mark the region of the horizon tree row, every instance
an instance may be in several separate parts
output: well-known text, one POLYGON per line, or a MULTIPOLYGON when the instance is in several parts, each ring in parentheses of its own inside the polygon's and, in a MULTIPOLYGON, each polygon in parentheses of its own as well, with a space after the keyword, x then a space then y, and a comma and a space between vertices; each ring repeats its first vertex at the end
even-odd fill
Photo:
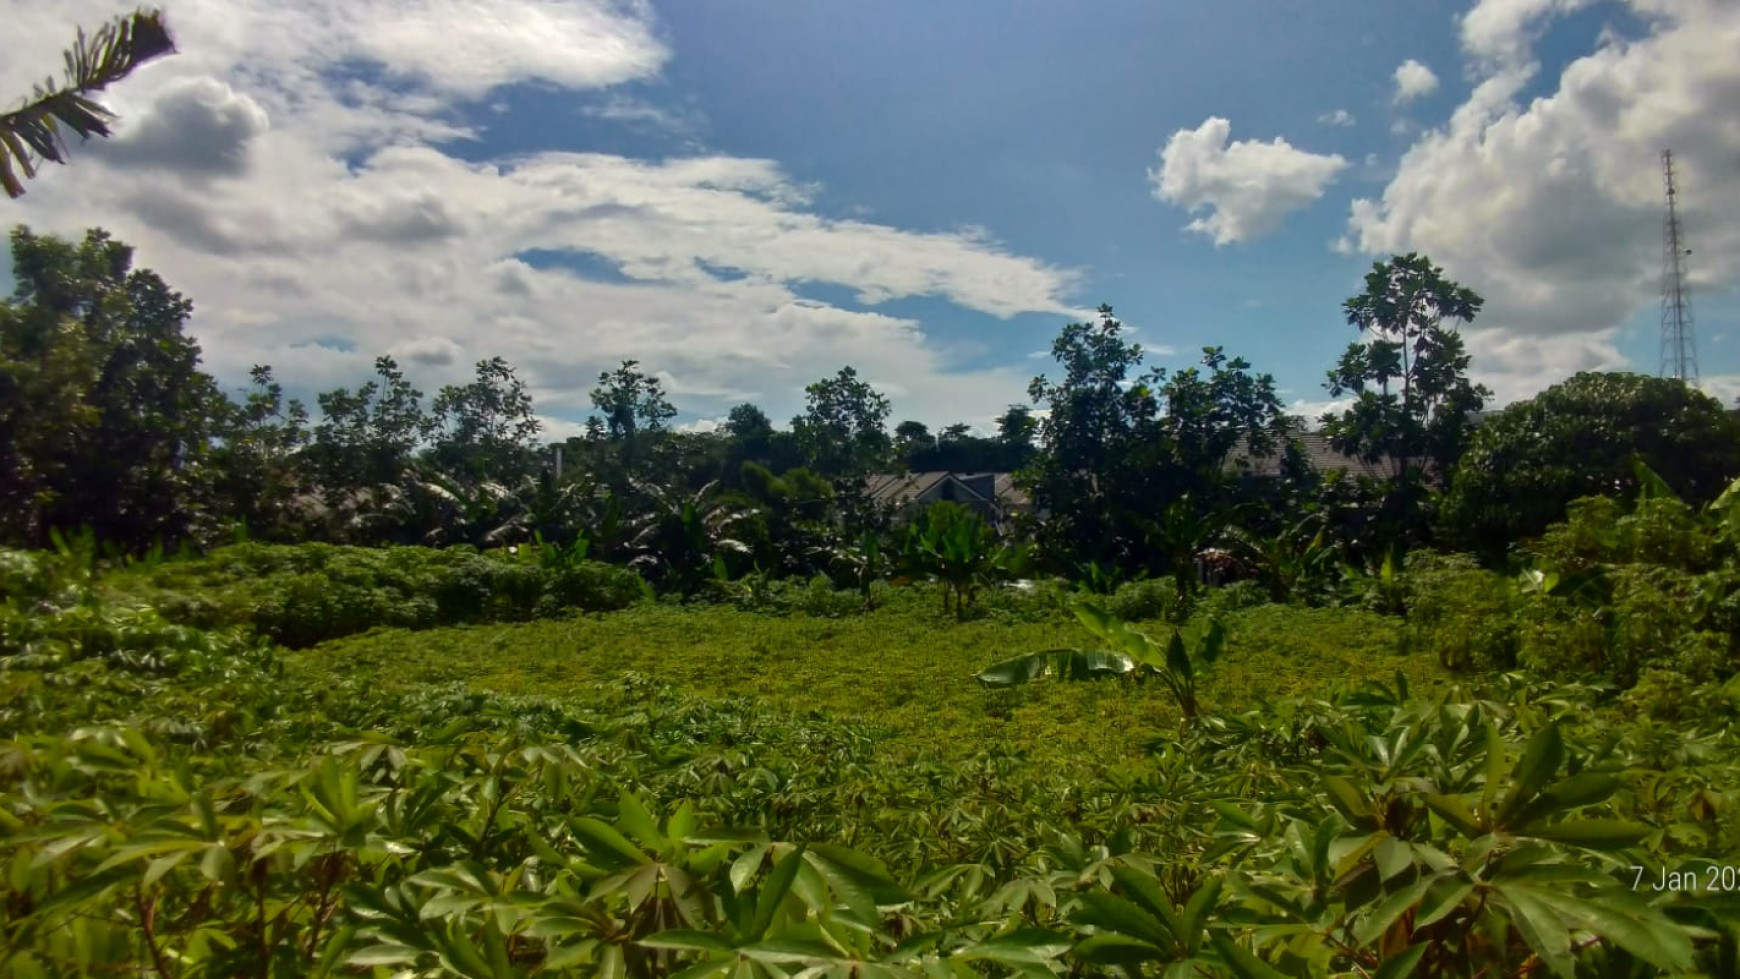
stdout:
POLYGON ((585 434, 563 441, 560 479, 526 384, 502 357, 478 361, 473 379, 424 396, 390 356, 377 358, 373 380, 318 394, 315 410, 288 398, 269 366, 253 368, 250 389, 232 398, 200 366, 200 349, 185 329, 193 304, 148 269, 134 269, 132 249, 94 228, 78 243, 16 227, 10 237, 16 290, 0 306, 0 544, 43 548, 53 532, 85 527, 120 549, 221 543, 239 530, 265 540, 492 545, 531 537, 569 544, 583 534, 607 557, 656 510, 676 521, 671 539, 690 539, 727 513, 752 514, 759 556, 794 574, 821 566, 801 556, 887 530, 891 514, 865 494, 867 475, 912 470, 1015 471, 1036 512, 1019 531, 1037 545, 1041 570, 1073 575, 1085 567, 1185 577, 1196 554, 1238 532, 1265 539, 1325 530, 1350 560, 1370 562, 1401 547, 1456 546, 1500 563, 1515 543, 1540 532, 1580 494, 1634 490, 1631 461, 1640 457, 1691 503, 1706 501, 1740 471, 1740 423, 1715 400, 1678 382, 1621 373, 1581 375, 1474 423, 1491 393, 1468 378, 1470 359, 1453 324, 1472 322, 1483 301, 1417 254, 1377 263, 1342 313, 1360 334, 1327 373, 1326 390, 1353 403, 1320 419, 1334 449, 1382 468, 1383 479, 1348 479, 1312 470, 1270 376, 1214 345, 1187 369, 1151 368, 1107 305, 1092 322, 1065 324, 1051 349, 1061 373, 1033 378, 1026 404, 1012 404, 990 436, 907 420, 890 429, 891 402, 849 367, 805 387, 806 407, 782 430, 756 404, 738 404, 715 433, 676 432, 676 411, 658 379, 632 360, 599 375, 585 434), (1228 463, 1237 455, 1275 460, 1261 478, 1228 463))

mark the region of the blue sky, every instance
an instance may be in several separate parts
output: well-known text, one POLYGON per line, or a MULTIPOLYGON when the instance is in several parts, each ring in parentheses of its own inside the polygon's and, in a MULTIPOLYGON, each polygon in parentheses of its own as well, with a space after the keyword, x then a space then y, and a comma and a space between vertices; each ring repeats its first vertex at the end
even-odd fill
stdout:
MULTIPOLYGON (((1186 366, 1200 346, 1217 343, 1273 375, 1300 411, 1322 410, 1324 372, 1355 334, 1338 312, 1374 258, 1422 250, 1490 302, 1468 334, 1478 376, 1511 401, 1582 369, 1656 369, 1661 147, 1681 156, 1702 376, 1713 394, 1740 395, 1740 366, 1729 342, 1740 286, 1740 70, 1732 56, 1740 12, 1723 0, 1322 2, 760 3, 499 0, 483 24, 458 0, 311 1, 305 8, 195 0, 171 9, 183 54, 141 73, 115 101, 127 124, 116 141, 39 180, 13 218, 68 235, 94 223, 110 228, 200 306, 195 325, 214 371, 238 383, 251 363, 268 362, 297 393, 362 380, 374 355, 393 352, 428 389, 463 376, 470 361, 500 353, 530 378, 553 435, 583 421, 591 380, 626 356, 667 377, 685 424, 703 428, 739 400, 754 400, 782 420, 801 408, 801 387, 849 362, 895 397, 895 417, 986 425, 1050 362, 1035 356, 1073 315, 1110 302, 1161 366, 1186 366)), ((0 0, 0 9, 51 53, 74 22, 60 3, 0 0)), ((80 0, 69 15, 92 25, 117 6, 80 0)))

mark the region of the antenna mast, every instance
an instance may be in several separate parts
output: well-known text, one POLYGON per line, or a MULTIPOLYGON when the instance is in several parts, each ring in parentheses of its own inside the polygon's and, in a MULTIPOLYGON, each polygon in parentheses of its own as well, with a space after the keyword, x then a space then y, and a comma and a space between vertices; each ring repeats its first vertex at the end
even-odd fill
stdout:
POLYGON ((1675 177, 1671 149, 1662 153, 1667 205, 1663 233, 1663 260, 1661 309, 1660 374, 1695 384, 1698 377, 1690 300, 1685 281, 1685 258, 1691 251, 1684 247, 1677 210, 1675 177))

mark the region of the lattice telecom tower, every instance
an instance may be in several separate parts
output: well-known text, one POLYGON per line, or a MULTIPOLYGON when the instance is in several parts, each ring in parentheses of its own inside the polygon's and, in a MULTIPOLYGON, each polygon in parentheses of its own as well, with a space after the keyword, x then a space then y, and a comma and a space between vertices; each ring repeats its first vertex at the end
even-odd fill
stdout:
POLYGON ((1685 280, 1685 257, 1692 251, 1684 246, 1677 210, 1676 191, 1672 152, 1668 150, 1662 153, 1667 203, 1663 234, 1663 259, 1661 308, 1660 373, 1693 384, 1697 383, 1698 375, 1690 302, 1685 280))

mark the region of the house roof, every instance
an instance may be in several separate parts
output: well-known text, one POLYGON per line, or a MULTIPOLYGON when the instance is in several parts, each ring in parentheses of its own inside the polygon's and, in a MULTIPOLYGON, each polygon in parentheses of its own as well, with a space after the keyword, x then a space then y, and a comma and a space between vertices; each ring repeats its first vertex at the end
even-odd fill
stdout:
POLYGON ((866 490, 872 500, 898 506, 926 497, 946 483, 951 483, 970 498, 1005 506, 1022 507, 1029 503, 1028 495, 1015 486, 1012 473, 957 473, 943 470, 917 473, 872 475, 867 481, 866 490), (981 491, 988 478, 992 490, 989 497, 981 491))
MULTIPOLYGON (((1387 460, 1369 463, 1358 457, 1347 455, 1333 448, 1326 435, 1316 432, 1299 432, 1294 435, 1308 464, 1318 472, 1343 471, 1350 477, 1365 476, 1375 479, 1386 479, 1394 475, 1394 464, 1387 460)), ((1228 469, 1260 476, 1279 476, 1284 459, 1283 447, 1278 445, 1274 454, 1265 457, 1251 455, 1247 439, 1242 439, 1229 454, 1226 463, 1228 469)))

